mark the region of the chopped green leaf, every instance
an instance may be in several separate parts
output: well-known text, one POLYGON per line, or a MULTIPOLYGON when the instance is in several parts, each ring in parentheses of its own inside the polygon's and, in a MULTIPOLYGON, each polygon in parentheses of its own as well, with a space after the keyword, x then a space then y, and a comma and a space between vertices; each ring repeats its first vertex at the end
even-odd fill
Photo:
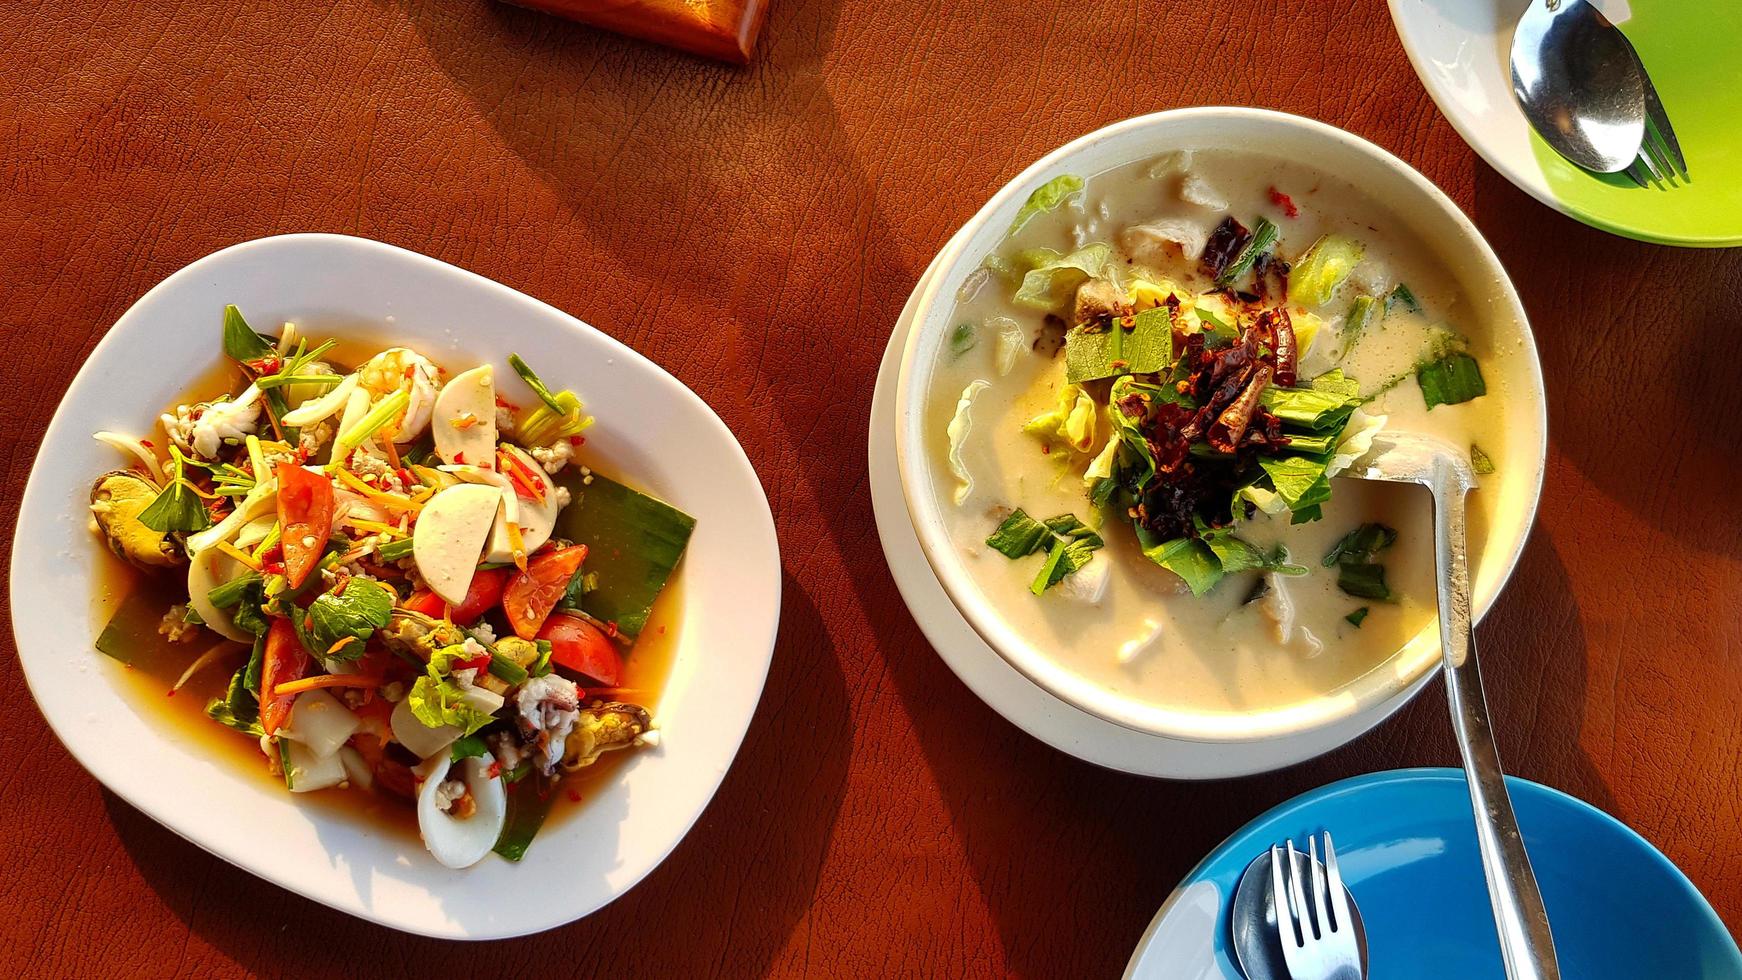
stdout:
POLYGON ((1018 211, 1007 233, 1007 237, 1015 234, 1034 216, 1054 210, 1084 188, 1084 179, 1075 175, 1066 174, 1053 178, 1035 190, 1018 211))
POLYGON ((361 578, 346 579, 343 593, 327 592, 318 596, 307 609, 309 651, 312 655, 340 661, 355 661, 363 655, 366 643, 376 630, 387 625, 396 599, 394 591, 383 583, 361 578))
POLYGON ((1384 566, 1376 563, 1340 565, 1338 569, 1338 585, 1341 590, 1351 596, 1382 601, 1391 601, 1393 596, 1386 584, 1384 566))
POLYGON ((1326 472, 1327 460, 1321 457, 1288 455, 1280 457, 1260 457, 1259 463, 1273 483, 1275 492, 1281 497, 1293 515, 1293 523, 1302 523, 1317 518, 1317 508, 1331 498, 1331 488, 1326 472))
POLYGON ((1368 615, 1370 611, 1369 607, 1364 606, 1358 608, 1345 616, 1345 620, 1357 628, 1361 627, 1363 622, 1368 615))
POLYGON ((185 476, 185 458, 176 446, 170 446, 172 460, 169 485, 136 517, 140 524, 159 533, 203 531, 211 526, 210 516, 202 502, 185 476))
POLYGON ((1350 274, 1364 255, 1364 247, 1359 241, 1344 235, 1334 233, 1321 236, 1290 269, 1288 280, 1288 300, 1309 307, 1320 306, 1330 301, 1336 290, 1350 274))
POLYGON ((237 306, 228 304, 224 310, 222 333, 222 344, 225 355, 240 363, 255 361, 272 356, 276 351, 274 344, 267 338, 257 333, 249 326, 237 306))
POLYGON ((1237 282, 1250 271, 1260 256, 1269 252, 1273 249, 1279 236, 1277 226, 1266 218, 1260 218, 1246 244, 1237 255, 1214 280, 1216 287, 1227 287, 1237 282))
POLYGON ((1046 547, 1050 533, 1045 525, 1036 521, 1019 508, 1006 517, 986 540, 986 545, 1013 560, 1025 557, 1046 547))
POLYGON ((1422 307, 1410 289, 1405 284, 1399 283, 1386 297, 1384 305, 1384 312, 1387 316, 1396 308, 1401 307, 1407 311, 1417 313, 1421 312, 1422 307))
POLYGON ((224 696, 213 698, 205 707, 206 714, 213 720, 244 734, 260 737, 264 732, 258 721, 258 702, 246 685, 245 675, 247 667, 242 667, 234 673, 224 696))
POLYGON ((474 733, 462 736, 454 741, 451 746, 450 762, 457 762, 467 758, 484 758, 489 756, 490 752, 483 737, 474 733))
POLYGON ((560 414, 566 411, 566 407, 541 379, 517 353, 510 353, 508 360, 512 369, 516 372, 541 401, 553 411, 560 414))
POLYGON ((553 801, 558 795, 554 786, 545 777, 525 778, 526 771, 508 780, 507 806, 503 828, 493 848, 494 852, 510 861, 520 861, 543 823, 553 801))
POLYGON ((660 500, 593 472, 584 478, 578 466, 566 467, 554 480, 572 494, 572 503, 558 514, 555 535, 588 546, 587 570, 597 575, 598 587, 578 596, 578 608, 601 622, 614 622, 622 635, 637 637, 645 625, 653 605, 681 559, 696 523, 694 518, 660 500))
POLYGON ((1023 431, 1036 436, 1049 443, 1056 441, 1079 453, 1086 453, 1092 448, 1095 437, 1095 421, 1101 412, 1094 399, 1076 384, 1070 383, 1060 388, 1056 408, 1040 414, 1023 424, 1023 431))
POLYGON ((1043 522, 1046 528, 1056 535, 1069 540, 1080 540, 1089 542, 1092 548, 1098 549, 1104 546, 1105 542, 1096 532, 1072 514, 1063 514, 1047 519, 1043 522))
POLYGON ((1427 409, 1470 401, 1485 394, 1487 389, 1478 364, 1468 353, 1454 352, 1419 366, 1415 372, 1427 409))
POLYGON ((1487 475, 1496 472, 1496 467, 1492 459, 1479 445, 1472 443, 1470 447, 1471 462, 1473 471, 1479 475, 1487 475))
POLYGON ((1187 584, 1194 596, 1202 596, 1216 586, 1224 576, 1222 565, 1208 545, 1198 539, 1185 537, 1158 543, 1147 529, 1137 527, 1137 537, 1143 552, 1154 563, 1175 573, 1187 584))
POLYGON ((964 321, 953 328, 950 335, 949 342, 952 357, 959 357, 976 346, 978 339, 974 323, 964 321))
POLYGON ((1338 431, 1346 424, 1350 416, 1364 401, 1358 393, 1348 393, 1340 387, 1327 390, 1315 386, 1302 388, 1273 387, 1265 388, 1260 397, 1261 403, 1287 425, 1322 433, 1338 431))
POLYGON ((1338 587, 1347 594, 1357 597, 1391 602, 1393 596, 1386 584, 1384 567, 1374 561, 1375 555, 1393 545, 1398 533, 1386 525, 1366 522, 1343 537, 1324 558, 1322 564, 1326 567, 1338 567, 1338 587))
POLYGON ((492 715, 477 708, 464 699, 464 693, 456 683, 437 674, 432 660, 431 672, 418 678, 407 696, 409 708, 418 720, 432 728, 451 725, 469 735, 493 721, 492 715))
POLYGON ((1378 552, 1389 548, 1398 539, 1396 530, 1386 525, 1377 523, 1364 523, 1344 536, 1322 560, 1322 565, 1327 568, 1342 564, 1357 564, 1371 562, 1378 552))
POLYGON ((1167 307, 1156 307, 1128 317, 1119 318, 1104 326, 1098 323, 1079 325, 1066 334, 1067 381, 1074 384, 1089 380, 1126 374, 1144 374, 1165 371, 1174 359, 1172 346, 1173 326, 1172 311, 1167 307))

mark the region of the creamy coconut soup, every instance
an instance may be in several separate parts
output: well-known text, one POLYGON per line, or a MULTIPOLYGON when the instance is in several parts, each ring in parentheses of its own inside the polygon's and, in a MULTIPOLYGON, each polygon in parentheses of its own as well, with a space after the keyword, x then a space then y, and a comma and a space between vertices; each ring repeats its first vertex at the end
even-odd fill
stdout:
MULTIPOLYGON (((965 281, 927 393, 926 428, 939 507, 976 587, 1029 642, 1104 687, 1166 708, 1211 713, 1274 709, 1334 691, 1384 662, 1433 621, 1435 604, 1430 501, 1424 489, 1336 478, 1386 429, 1428 433, 1468 449, 1477 472, 1489 472, 1506 449, 1501 372, 1481 370, 1496 354, 1479 316, 1402 224, 1351 187, 1296 164, 1230 152, 1173 153, 1083 179, 1060 177, 1034 193, 1002 245, 965 281)), ((1471 496, 1470 558, 1479 565, 1489 505, 1480 490, 1471 496)))

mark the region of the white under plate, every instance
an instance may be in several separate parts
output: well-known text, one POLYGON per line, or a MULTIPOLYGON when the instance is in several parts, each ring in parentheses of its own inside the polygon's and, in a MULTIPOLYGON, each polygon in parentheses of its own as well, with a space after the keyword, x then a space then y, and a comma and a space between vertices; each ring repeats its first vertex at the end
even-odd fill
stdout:
POLYGON ((1089 714, 1054 697, 1018 672, 982 639, 956 609, 923 556, 902 492, 896 461, 894 404, 901 355, 917 302, 935 269, 935 263, 921 278, 897 322, 883 358, 872 402, 869 435, 869 470, 874 513, 886 559, 909 610, 941 658, 976 695, 1013 724, 1056 749, 1104 767, 1147 776, 1188 779, 1226 778, 1277 769, 1323 754, 1358 737, 1397 710, 1439 672, 1431 671, 1391 698, 1335 724, 1289 737, 1255 741, 1212 743, 1168 738, 1135 731, 1089 714))
POLYGON ((377 242, 335 235, 291 235, 239 244, 192 263, 151 290, 115 324, 73 381, 42 442, 19 513, 10 573, 15 638, 30 688, 49 723, 76 759, 111 790, 176 833, 255 875, 336 909, 408 932, 460 939, 502 938, 545 930, 591 913, 631 888, 677 846, 712 797, 737 752, 762 692, 777 630, 781 578, 775 529, 761 485, 733 434, 693 392, 639 353, 551 306, 449 264, 377 242), (85 502, 94 477, 127 461, 90 437, 97 429, 144 433, 159 410, 219 359, 222 310, 233 302, 262 329, 293 319, 308 336, 355 336, 405 343, 448 367, 488 361, 502 367, 509 352, 519 352, 550 381, 575 388, 597 419, 583 453, 696 517, 698 523, 679 572, 683 587, 673 674, 658 704, 661 747, 635 754, 575 812, 554 818, 518 865, 492 855, 468 870, 439 866, 416 840, 300 800, 165 730, 158 710, 136 703, 114 684, 113 667, 93 646, 92 607, 99 563, 113 561, 89 532, 85 502))

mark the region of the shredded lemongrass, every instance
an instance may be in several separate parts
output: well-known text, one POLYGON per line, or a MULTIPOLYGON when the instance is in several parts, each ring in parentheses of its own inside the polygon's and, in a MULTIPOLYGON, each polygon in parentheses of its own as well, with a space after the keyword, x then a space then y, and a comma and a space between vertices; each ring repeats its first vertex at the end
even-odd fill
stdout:
POLYGON ((382 429, 409 406, 410 392, 402 388, 385 397, 369 410, 367 414, 348 430, 338 435, 332 453, 333 465, 336 469, 359 445, 382 429))
POLYGON ((527 561, 523 538, 518 523, 508 520, 505 524, 515 566, 523 573, 527 571, 527 561))
POLYGON ((401 535, 405 532, 393 526, 380 522, 347 516, 342 522, 346 525, 364 530, 391 535, 401 535))
POLYGON ((214 646, 193 661, 183 672, 171 688, 172 692, 179 691, 198 671, 219 659, 224 653, 243 649, 230 641, 225 641, 214 646))
POLYGON ((257 481, 264 478, 267 474, 267 465, 260 441, 256 435, 251 434, 246 436, 245 443, 254 477, 257 481))
POLYGON ((227 541, 218 541, 215 547, 233 559, 255 571, 261 571, 263 562, 227 541))
POLYGON ((144 464, 155 482, 161 486, 165 481, 165 474, 161 464, 152 452, 146 448, 142 441, 136 438, 109 431, 99 431, 93 435, 99 441, 116 449, 132 454, 144 464))
POLYGON ((279 543, 282 536, 282 524, 276 522, 257 546, 252 556, 258 561, 262 559, 266 552, 279 543))

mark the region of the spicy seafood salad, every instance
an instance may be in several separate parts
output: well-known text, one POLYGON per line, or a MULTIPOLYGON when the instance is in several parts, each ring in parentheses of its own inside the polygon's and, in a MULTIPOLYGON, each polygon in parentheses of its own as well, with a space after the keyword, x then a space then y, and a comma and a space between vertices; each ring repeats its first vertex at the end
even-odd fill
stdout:
MULTIPOLYGON (((937 508, 974 584, 1004 619, 1038 647, 1102 686, 1155 703, 1195 711, 1240 712, 1278 708, 1335 690, 1405 646, 1434 616, 1430 509, 1416 490, 1336 479, 1387 429, 1433 434, 1468 450, 1477 472, 1490 472, 1508 444, 1482 362, 1491 355, 1485 323, 1423 246, 1357 189, 1295 162, 1226 151, 1181 151, 1090 177, 1059 176, 1033 192, 1000 246, 965 280, 927 385, 926 427, 937 508)), ((1487 506, 1478 492, 1470 503, 1479 528, 1487 506)))
POLYGON ((636 638, 665 630, 650 621, 695 524, 686 514, 584 466, 585 431, 592 423, 575 392, 552 390, 515 354, 507 360, 524 385, 504 398, 494 364, 475 365, 456 374, 403 346, 343 361, 335 341, 312 343, 287 323, 278 338, 259 334, 230 306, 222 325, 222 348, 232 369, 160 417, 162 439, 98 432, 132 464, 98 476, 90 494, 93 525, 115 556, 139 572, 96 644, 112 658, 175 679, 170 694, 207 685, 200 723, 258 744, 260 764, 295 794, 330 790, 412 815, 430 854, 447 867, 468 867, 493 851, 518 861, 556 799, 580 794, 564 786, 609 753, 654 745, 659 735, 652 713, 660 677, 636 675, 636 638))

